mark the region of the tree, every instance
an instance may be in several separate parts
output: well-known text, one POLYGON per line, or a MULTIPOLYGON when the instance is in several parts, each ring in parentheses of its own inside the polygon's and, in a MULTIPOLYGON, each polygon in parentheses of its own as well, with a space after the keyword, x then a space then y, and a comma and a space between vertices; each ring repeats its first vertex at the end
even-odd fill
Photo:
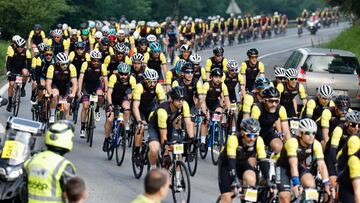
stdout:
POLYGON ((0 25, 3 26, 2 32, 3 30, 4 37, 8 38, 13 35, 18 34, 27 39, 28 32, 32 29, 34 24, 40 23, 45 31, 56 22, 56 20, 67 12, 71 12, 73 10, 66 4, 65 0, 54 0, 50 1, 42 0, 12 0, 10 1, 0 1, 0 25))
POLYGON ((360 1, 358 0, 326 0, 327 3, 332 6, 340 6, 340 9, 345 12, 354 14, 357 19, 359 19, 360 17, 360 1))

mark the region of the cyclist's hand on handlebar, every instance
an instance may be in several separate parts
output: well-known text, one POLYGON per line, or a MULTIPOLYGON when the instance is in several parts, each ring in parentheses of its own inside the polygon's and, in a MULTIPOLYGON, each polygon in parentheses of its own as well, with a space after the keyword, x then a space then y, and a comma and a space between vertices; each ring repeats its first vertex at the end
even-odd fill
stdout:
POLYGON ((329 184, 327 184, 326 186, 325 184, 325 189, 326 193, 332 197, 334 200, 335 198, 335 191, 333 187, 329 184))
POLYGON ((301 189, 300 185, 296 185, 291 188, 291 189, 294 194, 297 199, 301 193, 301 191, 300 193, 301 189))

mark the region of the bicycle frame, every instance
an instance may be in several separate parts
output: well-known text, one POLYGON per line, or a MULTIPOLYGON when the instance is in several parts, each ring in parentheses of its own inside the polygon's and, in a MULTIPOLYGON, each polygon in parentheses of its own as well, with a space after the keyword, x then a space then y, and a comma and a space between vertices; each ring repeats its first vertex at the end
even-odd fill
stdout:
POLYGON ((119 139, 118 128, 122 125, 124 124, 124 117, 122 110, 121 112, 121 108, 116 108, 115 111, 114 115, 113 128, 114 135, 112 145, 113 149, 114 148, 119 146, 119 139))

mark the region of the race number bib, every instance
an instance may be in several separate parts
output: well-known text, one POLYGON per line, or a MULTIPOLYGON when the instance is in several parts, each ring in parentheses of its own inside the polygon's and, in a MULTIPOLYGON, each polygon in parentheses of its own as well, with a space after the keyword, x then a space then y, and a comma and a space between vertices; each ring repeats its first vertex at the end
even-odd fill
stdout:
POLYGON ((22 155, 25 149, 25 145, 22 143, 12 140, 7 140, 5 143, 5 145, 2 152, 1 158, 6 159, 13 159, 18 160, 22 155))

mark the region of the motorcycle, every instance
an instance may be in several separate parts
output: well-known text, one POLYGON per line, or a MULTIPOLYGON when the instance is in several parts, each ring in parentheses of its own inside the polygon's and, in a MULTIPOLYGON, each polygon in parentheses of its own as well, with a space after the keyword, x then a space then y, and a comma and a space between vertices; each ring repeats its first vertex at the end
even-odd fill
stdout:
POLYGON ((23 168, 23 164, 30 156, 30 155, 38 150, 40 151, 39 146, 41 146, 40 142, 44 142, 45 140, 39 141, 34 137, 44 138, 45 125, 42 123, 24 119, 15 117, 9 117, 6 128, 7 131, 1 143, 0 174, 0 201, 3 201, 16 203, 21 202, 27 202, 27 193, 26 176, 23 168))
POLYGON ((319 27, 318 26, 318 22, 319 24, 318 20, 314 21, 312 21, 308 20, 307 23, 307 28, 309 31, 311 35, 315 35, 319 27))

